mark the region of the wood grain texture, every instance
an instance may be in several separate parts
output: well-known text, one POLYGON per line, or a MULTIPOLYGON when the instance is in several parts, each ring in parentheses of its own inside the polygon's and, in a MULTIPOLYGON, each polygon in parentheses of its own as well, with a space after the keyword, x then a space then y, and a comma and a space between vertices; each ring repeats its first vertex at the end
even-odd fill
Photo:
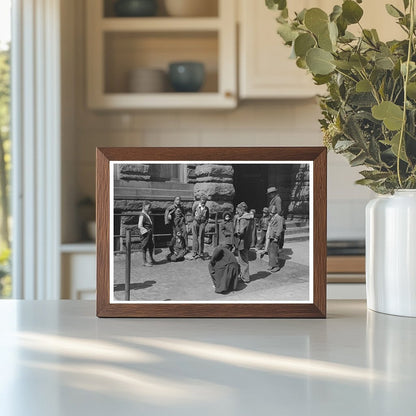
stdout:
POLYGON ((97 317, 170 317, 265 318, 326 318, 326 229, 327 225, 326 214, 326 187, 327 175, 326 166, 327 152, 325 147, 266 147, 214 148, 210 147, 198 148, 150 148, 98 148, 96 153, 97 157, 96 199, 97 203, 97 317), (287 161, 313 161, 313 247, 314 251, 313 268, 313 304, 248 303, 200 303, 196 304, 188 303, 181 304, 169 303, 136 304, 126 303, 110 304, 109 271, 109 245, 110 241, 109 224, 110 190, 109 161, 157 161, 159 160, 172 161, 199 161, 268 161, 272 162, 287 161))

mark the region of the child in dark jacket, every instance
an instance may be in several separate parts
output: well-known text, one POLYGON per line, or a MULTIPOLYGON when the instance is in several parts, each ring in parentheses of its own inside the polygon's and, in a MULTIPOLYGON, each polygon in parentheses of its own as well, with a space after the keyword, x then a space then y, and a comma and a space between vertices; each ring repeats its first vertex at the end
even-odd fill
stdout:
POLYGON ((257 244, 257 249, 261 251, 264 247, 266 242, 266 235, 270 220, 270 215, 269 210, 267 207, 263 208, 263 214, 259 221, 260 236, 258 241, 257 244))
POLYGON ((176 262, 184 260, 185 255, 187 251, 186 249, 186 245, 185 240, 180 230, 176 231, 176 236, 173 237, 170 242, 169 245, 170 254, 168 254, 167 259, 169 261, 176 262))
POLYGON ((225 212, 224 215, 224 220, 222 224, 220 229, 223 236, 223 246, 225 246, 228 250, 232 251, 234 246, 234 225, 232 219, 231 213, 229 212, 225 212))

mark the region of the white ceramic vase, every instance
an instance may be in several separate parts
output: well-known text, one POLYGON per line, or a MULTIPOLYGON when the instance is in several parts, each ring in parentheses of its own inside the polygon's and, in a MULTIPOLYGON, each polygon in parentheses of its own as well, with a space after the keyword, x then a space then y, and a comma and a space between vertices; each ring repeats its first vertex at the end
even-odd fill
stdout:
POLYGON ((416 317, 416 190, 398 190, 391 196, 380 196, 367 204, 366 211, 366 275, 367 305, 369 309, 379 312, 396 315, 416 317))

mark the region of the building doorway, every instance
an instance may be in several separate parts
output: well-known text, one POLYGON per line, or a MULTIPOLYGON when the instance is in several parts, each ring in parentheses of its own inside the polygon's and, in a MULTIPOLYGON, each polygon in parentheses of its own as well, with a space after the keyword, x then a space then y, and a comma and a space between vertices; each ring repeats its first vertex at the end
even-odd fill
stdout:
POLYGON ((268 167, 264 164, 238 164, 233 165, 234 171, 234 181, 235 193, 234 204, 236 205, 243 201, 247 203, 249 209, 255 209, 257 214, 261 213, 263 208, 268 205, 266 191, 267 193, 268 175, 268 167))

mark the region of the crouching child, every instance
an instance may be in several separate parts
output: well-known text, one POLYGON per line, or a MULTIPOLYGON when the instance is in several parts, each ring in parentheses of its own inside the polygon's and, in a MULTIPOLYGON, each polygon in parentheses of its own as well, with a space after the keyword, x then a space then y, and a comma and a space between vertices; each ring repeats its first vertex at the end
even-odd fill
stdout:
POLYGON ((170 252, 167 257, 167 260, 172 262, 176 262, 183 261, 187 252, 186 243, 181 231, 177 230, 175 235, 171 240, 168 247, 169 247, 170 252))

